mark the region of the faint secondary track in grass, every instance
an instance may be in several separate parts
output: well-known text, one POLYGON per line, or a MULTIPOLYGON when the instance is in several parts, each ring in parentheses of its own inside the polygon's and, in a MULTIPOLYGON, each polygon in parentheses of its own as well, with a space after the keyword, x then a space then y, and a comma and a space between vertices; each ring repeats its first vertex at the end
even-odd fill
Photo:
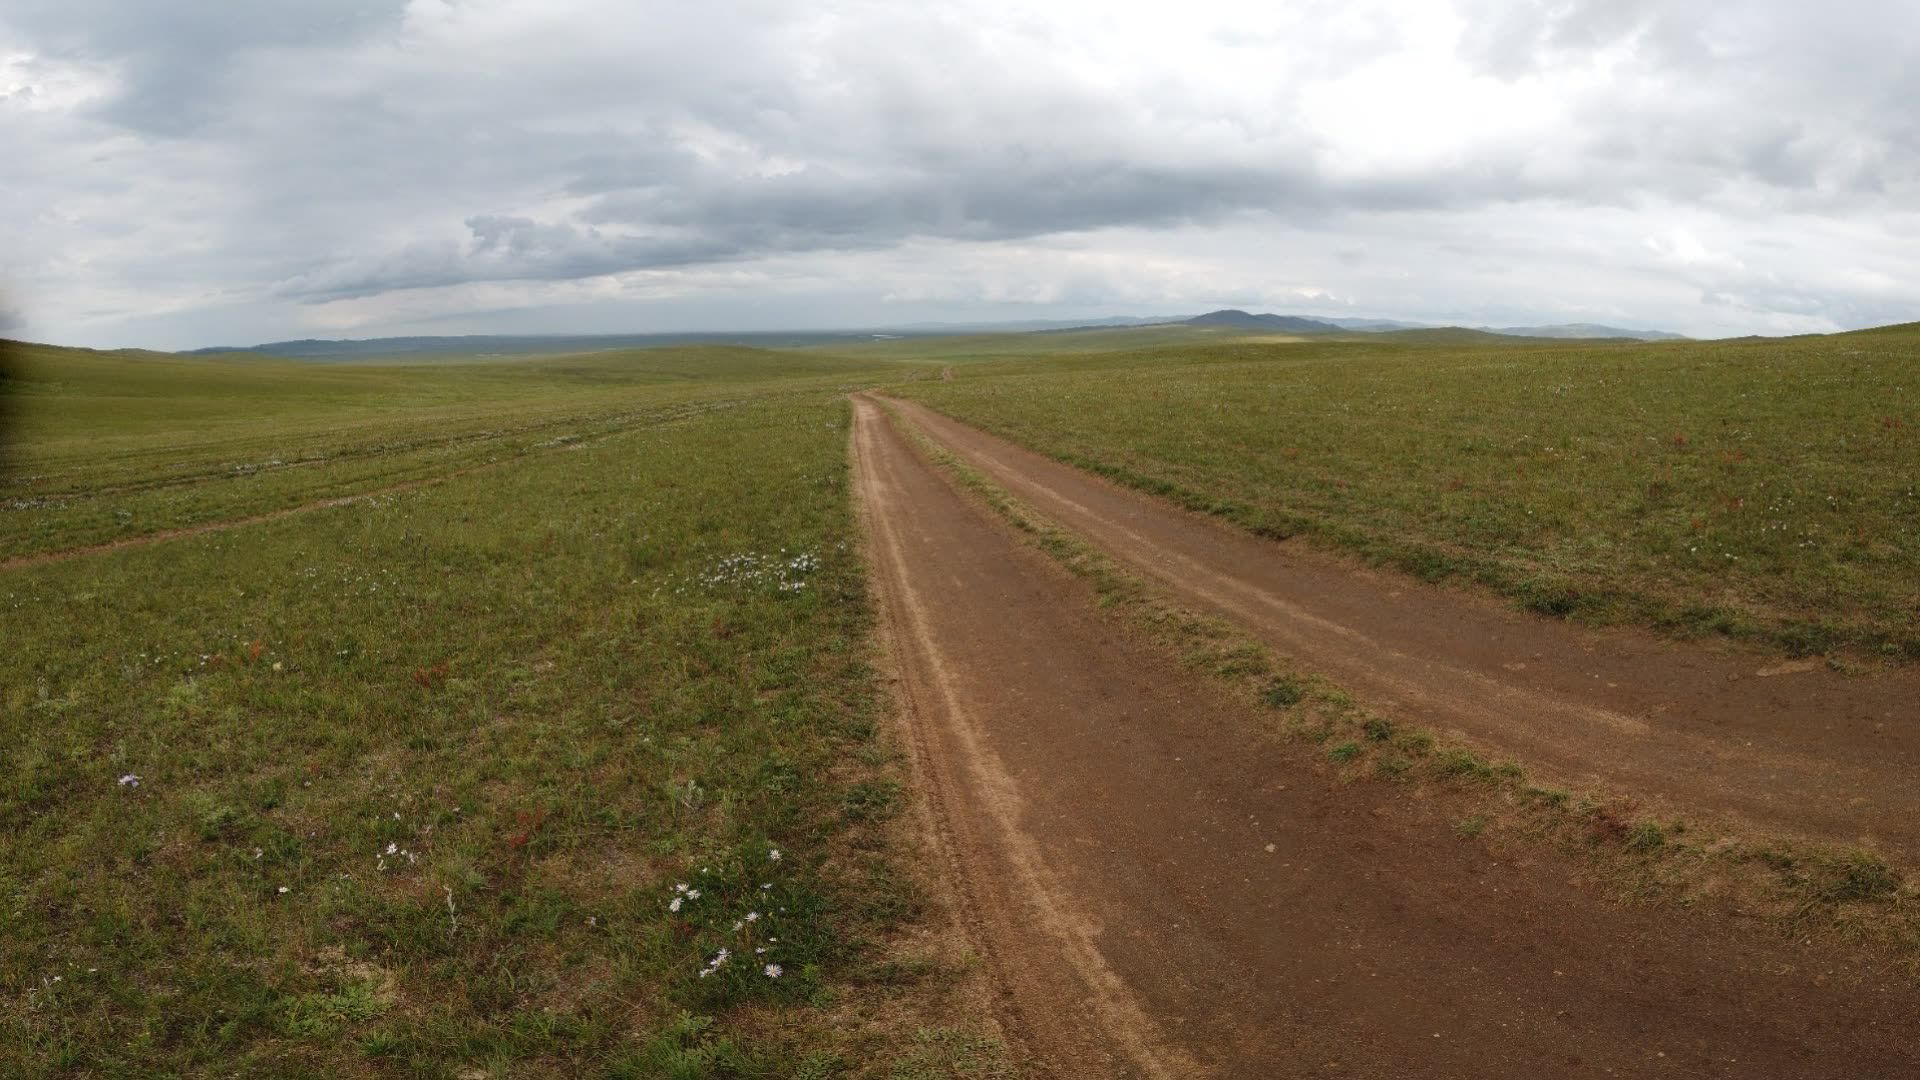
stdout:
POLYGON ((1091 591, 991 519, 919 456, 874 402, 856 398, 853 455, 884 628, 901 681, 902 724, 975 936, 1002 986, 1004 1021, 1044 1076, 1596 1077, 1653 1073, 1713 1077, 1906 1077, 1920 1057, 1920 1036, 1909 1023, 1920 994, 1909 979, 1870 972, 1843 951, 1752 934, 1698 913, 1617 907, 1570 879, 1574 870, 1555 855, 1498 856, 1453 834, 1443 808, 1404 789, 1352 788, 1326 782, 1258 733, 1259 721, 1216 685, 1118 630, 1093 609, 1091 591))
MULTIPOLYGON (((238 464, 210 461, 183 463, 194 471, 103 485, 42 491, 36 489, 30 498, 47 503, 74 503, 97 498, 174 489, 243 477, 263 477, 302 469, 395 457, 403 454, 455 450, 570 428, 605 417, 601 416, 568 414, 514 426, 468 431, 440 437, 385 442, 335 449, 325 456, 299 457, 292 460, 238 464)), ((43 471, 32 478, 36 484, 87 471, 82 468, 69 467, 63 470, 43 471)))
POLYGON ((1627 631, 1595 631, 1355 567, 1350 562, 1248 534, 1037 454, 911 402, 887 399, 900 416, 1020 500, 1197 607, 1225 616, 1276 649, 1374 703, 1427 726, 1512 757, 1547 777, 1636 796, 1660 813, 1709 813, 1770 831, 1877 848, 1909 865, 1920 862, 1920 821, 1912 794, 1920 787, 1920 671, 1903 669, 1871 677, 1846 677, 1818 665, 1678 644, 1627 631))
POLYGON ((348 505, 358 501, 403 493, 443 483, 519 459, 515 457, 468 466, 445 473, 341 496, 337 496, 256 514, 146 533, 105 542, 51 552, 41 552, 0 560, 0 573, 55 563, 269 522, 305 513, 348 505))
MULTIPOLYGON (((50 564, 274 521, 296 515, 343 506, 362 500, 400 494, 440 484, 536 455, 576 448, 584 444, 585 438, 557 445, 517 449, 501 457, 464 466, 446 472, 248 515, 165 529, 54 551, 43 551, 0 559, 0 573, 50 564)), ((630 422, 591 433, 590 438, 603 438, 682 419, 713 409, 731 407, 733 402, 725 399, 674 408, 663 414, 642 416, 636 423, 632 413, 614 418, 630 422)))

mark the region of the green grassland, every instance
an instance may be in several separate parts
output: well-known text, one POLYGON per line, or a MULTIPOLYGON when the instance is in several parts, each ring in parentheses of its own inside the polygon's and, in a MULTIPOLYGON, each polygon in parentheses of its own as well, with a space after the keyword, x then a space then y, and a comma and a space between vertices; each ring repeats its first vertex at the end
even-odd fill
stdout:
POLYGON ((1920 658, 1920 326, 1823 337, 1698 343, 1552 343, 1526 339, 1464 347, 1404 335, 1274 344, 1190 344, 1083 352, 1047 348, 953 366, 953 380, 916 382, 903 393, 1044 452, 1275 537, 1301 536, 1434 581, 1475 582, 1545 614, 1646 625, 1677 635, 1726 634, 1809 653, 1838 649, 1895 660, 1920 658))
POLYGON ((32 351, 20 366, 7 528, 11 551, 56 551, 146 530, 225 519, 417 476, 446 480, 249 525, 0 571, 0 1059, 4 1076, 997 1076, 997 1047, 945 1000, 964 976, 953 956, 901 943, 924 914, 871 660, 865 578, 847 486, 847 385, 872 381, 873 362, 732 350, 679 350, 491 365, 344 368, 32 351), (320 458, 307 469, 236 471, 230 463, 320 458))
POLYGON ((10 434, 0 476, 0 1076, 1001 1076, 1006 1066, 979 1017, 967 962, 930 922, 870 651, 871 613, 847 478, 847 390, 880 384, 1059 457, 1274 537, 1295 536, 1421 576, 1491 588, 1541 613, 1903 660, 1920 653, 1920 327, 1804 339, 1703 343, 1487 341, 1438 333, 1283 340, 1173 326, 786 349, 664 348, 481 362, 346 365, 16 348, 0 396, 10 434))
POLYGON ((1143 349, 1254 343, 1294 343, 1307 339, 1282 333, 1223 327, 1198 327, 1181 324, 1156 324, 1141 326, 1031 332, 976 333, 939 337, 904 337, 851 345, 838 344, 819 346, 811 350, 849 358, 883 359, 907 363, 924 362, 959 363, 982 360, 1112 354, 1143 349))
POLYGON ((485 363, 392 366, 307 364, 245 356, 209 359, 27 347, 16 351, 10 383, 16 437, 0 481, 0 560, 133 537, 430 479, 653 422, 666 413, 725 404, 774 375, 789 388, 810 377, 822 385, 901 365, 885 360, 733 348, 634 350, 485 363))

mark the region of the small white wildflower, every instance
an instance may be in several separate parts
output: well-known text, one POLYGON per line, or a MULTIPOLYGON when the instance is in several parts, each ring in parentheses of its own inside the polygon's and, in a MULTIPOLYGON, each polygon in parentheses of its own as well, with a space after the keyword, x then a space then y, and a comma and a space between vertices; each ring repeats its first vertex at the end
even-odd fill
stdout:
POLYGON ((777 862, 781 860, 782 856, 781 852, 777 849, 772 849, 769 853, 769 860, 772 861, 777 862))
POLYGON ((714 969, 710 967, 708 968, 704 968, 699 971, 699 977, 705 978, 713 974, 714 969))
POLYGON ((776 963, 769 963, 763 969, 765 975, 770 978, 777 979, 781 977, 783 973, 783 969, 781 965, 776 963))
POLYGON ((680 911, 683 902, 681 897, 675 897, 669 904, 669 911, 676 913, 680 911))
POLYGON ((761 891, 769 891, 772 887, 770 883, 765 883, 760 886, 761 891))
POLYGON ((278 887, 277 892, 280 894, 286 894, 290 892, 289 887, 283 885, 278 887))
POLYGON ((767 953, 767 947, 761 946, 754 949, 755 955, 761 955, 767 953))
POLYGON ((397 842, 390 842, 385 849, 385 854, 390 855, 395 855, 398 851, 397 842))
POLYGON ((688 890, 688 886, 684 883, 677 883, 674 887, 674 891, 677 893, 686 893, 688 890))
POLYGON ((141 782, 141 778, 135 774, 129 773, 120 777, 118 781, 119 785, 126 787, 138 787, 141 782))
POLYGON ((745 923, 753 923, 758 921, 761 917, 757 911, 750 911, 744 918, 745 923))
POLYGON ((735 931, 741 930, 744 924, 740 921, 736 921, 733 925, 732 929, 735 931))
POLYGON ((696 889, 689 889, 685 895, 690 899, 696 900, 700 898, 701 894, 700 890, 696 889))

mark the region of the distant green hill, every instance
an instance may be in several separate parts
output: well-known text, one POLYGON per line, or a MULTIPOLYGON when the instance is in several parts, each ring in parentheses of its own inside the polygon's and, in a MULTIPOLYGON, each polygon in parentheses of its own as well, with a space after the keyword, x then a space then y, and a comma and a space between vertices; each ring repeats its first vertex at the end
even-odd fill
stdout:
MULTIPOLYGON (((739 346, 766 349, 851 346, 875 342, 925 341, 936 339, 1057 335, 1070 338, 1097 331, 1146 331, 1188 328, 1291 334, 1371 333, 1439 329, 1432 326, 1384 319, 1318 318, 1223 309, 1188 318, 1145 319, 1117 316, 1082 323, 1030 322, 946 327, 930 325, 884 330, 701 332, 592 335, 493 335, 405 336, 358 339, 298 339, 243 346, 221 346, 182 351, 183 356, 263 355, 311 362, 414 361, 585 353, 679 346, 739 346)), ((1570 324, 1553 326, 1477 328, 1489 334, 1563 339, 1602 338, 1673 339, 1680 335, 1591 324, 1570 324)))
POLYGON ((1369 334, 1369 338, 1410 343, 1441 345, 1481 345, 1491 347, 1508 347, 1542 339, 1522 337, 1489 330, 1460 327, 1430 327, 1426 328, 1378 332, 1369 334))
POLYGON ((1686 340, 1683 335, 1660 331, 1627 329, 1599 324, 1577 323, 1526 327, 1485 327, 1479 328, 1495 334, 1539 338, 1566 339, 1631 339, 1647 341, 1668 340, 1686 340))
POLYGON ((492 357, 567 354, 679 346, 742 346, 767 349, 855 343, 910 335, 853 331, 792 332, 694 333, 598 335, 480 335, 392 337, 361 339, 301 339, 246 346, 224 346, 182 351, 184 356, 214 356, 247 353, 310 361, 421 360, 450 358, 471 359, 492 357))
POLYGON ((1204 327, 1229 327, 1239 329, 1274 331, 1290 333, 1340 333, 1344 328, 1332 323, 1293 316, 1270 314, 1254 314, 1238 309, 1222 309, 1185 320, 1186 325, 1204 327))

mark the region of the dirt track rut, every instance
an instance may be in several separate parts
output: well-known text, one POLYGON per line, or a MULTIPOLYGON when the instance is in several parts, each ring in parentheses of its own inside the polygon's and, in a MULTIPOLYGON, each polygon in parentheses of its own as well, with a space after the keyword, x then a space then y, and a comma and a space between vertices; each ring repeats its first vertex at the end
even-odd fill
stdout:
POLYGON ((1598 632, 1526 614, 1461 593, 1416 586, 1292 544, 1271 542, 1124 488, 965 425, 913 402, 889 400, 915 426, 1027 504, 1198 608, 1225 615, 1306 668, 1326 675, 1379 709, 1516 759, 1546 779, 1637 796, 1658 813, 1689 815, 1704 811, 1759 830, 1869 846, 1906 865, 1920 865, 1920 670, 1864 678, 1843 676, 1820 665, 1685 646, 1632 632, 1598 632))
POLYGON ((854 460, 887 635, 900 676, 904 724, 974 934, 1001 983, 1003 1019, 1039 1074, 1060 1077, 1912 1077, 1920 1067, 1920 1040, 1910 1022, 1920 998, 1911 982, 1862 970, 1839 953, 1744 935, 1690 914, 1623 909, 1597 900, 1554 858, 1503 859, 1453 835, 1436 808, 1398 788, 1334 786, 1263 738, 1245 708, 1099 617, 1087 587, 1017 540, 925 463, 871 401, 855 399, 854 460))

